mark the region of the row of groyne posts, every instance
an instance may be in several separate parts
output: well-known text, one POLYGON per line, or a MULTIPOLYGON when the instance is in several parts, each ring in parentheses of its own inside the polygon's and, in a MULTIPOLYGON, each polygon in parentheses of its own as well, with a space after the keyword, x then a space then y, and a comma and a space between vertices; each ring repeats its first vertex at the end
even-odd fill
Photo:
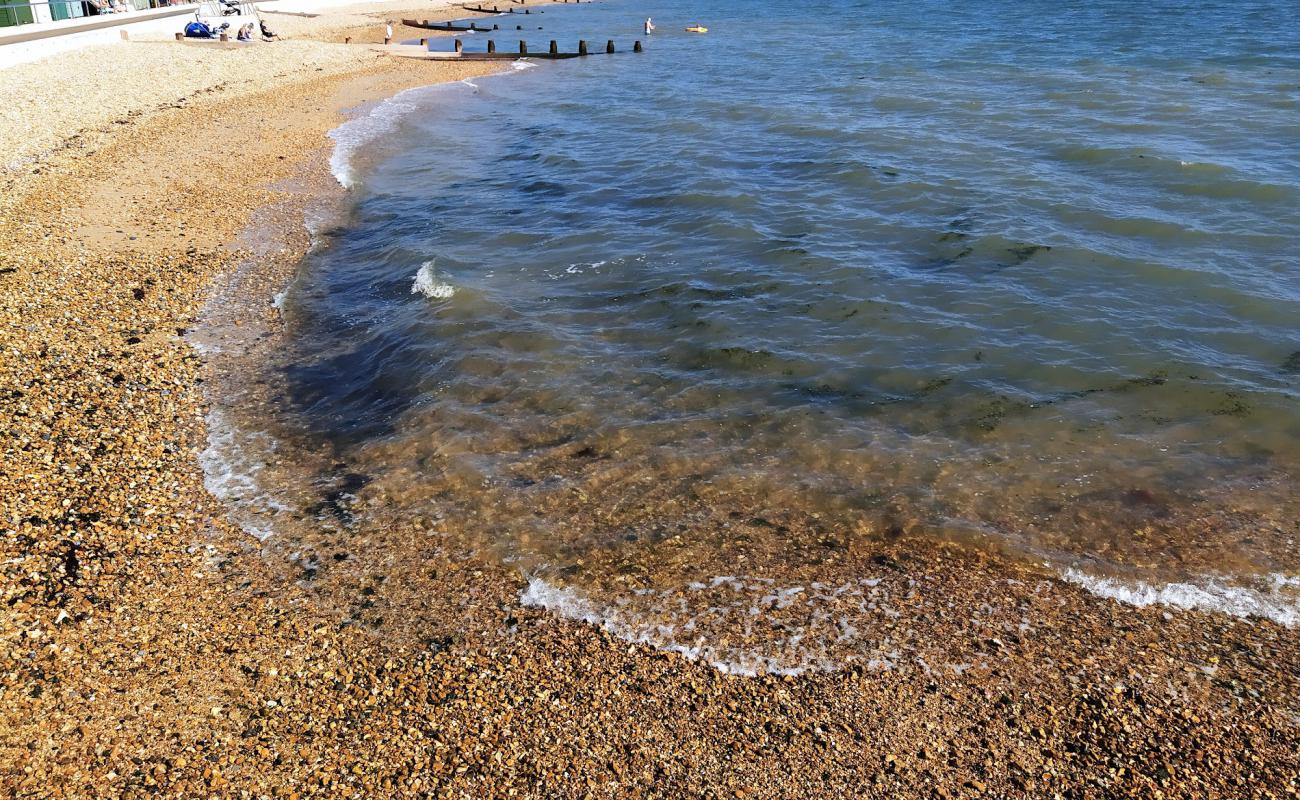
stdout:
MULTIPOLYGON (((530 52, 527 40, 519 40, 517 52, 499 51, 495 40, 487 40, 486 52, 466 53, 462 39, 455 39, 454 44, 455 55, 465 60, 494 59, 528 57, 558 59, 585 57, 593 52, 586 40, 579 40, 577 52, 560 52, 557 40, 550 40, 548 52, 530 52)), ((500 29, 499 25, 493 24, 491 28, 481 27, 472 22, 458 25, 451 21, 438 22, 403 20, 406 26, 453 32, 472 32, 489 33, 500 29)), ((514 9, 508 7, 504 13, 495 5, 491 9, 480 6, 463 5, 467 11, 491 14, 515 13, 514 9)), ((433 52, 436 38, 421 38, 418 43, 433 52)), ((605 54, 614 54, 616 49, 614 40, 607 40, 604 50, 605 54)), ((632 52, 640 53, 644 51, 642 41, 635 40, 632 52)), ((556 0, 563 3, 573 2, 578 3, 584 0, 556 0)), ((530 9, 524 9, 523 14, 530 14, 530 9)), ((517 25, 516 30, 523 30, 523 25, 517 25)))
MULTIPOLYGON (((584 57, 591 54, 587 41, 579 40, 577 52, 560 52, 557 40, 550 40, 547 53, 530 52, 526 40, 519 40, 517 52, 498 52, 495 40, 487 40, 486 53, 464 53, 463 42, 457 38, 454 42, 455 53, 466 59, 472 59, 480 57, 514 58, 528 56, 544 58, 563 58, 584 57)), ((614 40, 608 40, 603 51, 608 54, 614 54, 616 49, 614 40)), ((632 51, 638 53, 644 52, 641 40, 635 40, 632 51)), ((421 44, 427 44, 422 38, 421 44)))

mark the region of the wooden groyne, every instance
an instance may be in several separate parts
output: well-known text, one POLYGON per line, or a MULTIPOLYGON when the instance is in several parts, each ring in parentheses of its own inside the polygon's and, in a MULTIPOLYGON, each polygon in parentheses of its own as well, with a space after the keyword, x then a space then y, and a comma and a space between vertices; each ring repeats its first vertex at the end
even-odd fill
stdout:
POLYGON ((494 28, 480 27, 472 23, 468 25, 460 25, 450 22, 431 22, 427 20, 420 21, 408 19, 403 19, 402 24, 408 27, 431 30, 455 32, 491 32, 494 28))
MULTIPOLYGON (((452 23, 407 20, 403 19, 403 24, 409 27, 439 31, 462 32, 490 33, 501 29, 500 25, 494 24, 489 28, 485 26, 469 25, 460 25, 452 23)), ((524 25, 516 25, 514 30, 523 31, 524 25)), ((539 25, 536 30, 544 30, 539 25)))
MULTIPOLYGON (((495 5, 490 9, 480 5, 475 5, 461 4, 462 8, 471 12, 487 14, 494 14, 515 13, 515 9, 509 7, 504 11, 500 10, 499 6, 495 5)), ((577 4, 594 2, 592 0, 551 0, 555 3, 569 4, 570 3, 577 4)), ((511 0, 511 2, 520 5, 524 4, 527 0, 511 0)), ((524 14, 530 13, 529 9, 525 7, 524 14)), ((538 13, 545 13, 539 9, 538 13)))
MULTIPOLYGON (((577 51, 560 51, 557 40, 550 40, 548 50, 535 52, 530 49, 526 40, 519 40, 517 49, 498 49, 496 40, 487 40, 485 52, 465 52, 463 40, 454 39, 454 52, 435 51, 437 38, 423 38, 419 40, 420 50, 410 46, 400 46, 388 51, 393 55, 418 58, 477 61, 498 60, 513 60, 521 58, 530 58, 542 60, 559 60, 585 57, 599 51, 589 47, 586 40, 579 41, 577 51)), ((436 31, 487 33, 500 30, 501 26, 495 23, 489 28, 471 21, 456 20, 441 22, 421 20, 402 19, 404 26, 436 31)), ((495 5, 490 8, 479 5, 463 4, 462 8, 469 12, 500 15, 512 14, 516 11, 511 8, 502 9, 495 5)), ((604 49, 605 54, 614 54, 617 48, 613 39, 606 41, 604 49)), ((631 50, 636 53, 644 52, 642 41, 636 40, 631 50)), ((575 3, 588 2, 593 0, 555 0, 555 2, 575 3)), ((523 31, 524 25, 515 25, 516 30, 523 31)))
MULTIPOLYGON (((463 49, 463 42, 457 38, 454 42, 455 51, 448 52, 429 51, 421 54, 411 53, 396 53, 410 57, 471 61, 512 60, 523 58, 546 60, 561 60, 585 57, 599 51, 590 48, 586 40, 579 41, 577 51, 560 52, 557 40, 551 40, 546 51, 531 51, 526 40, 519 40, 517 50, 498 50, 496 40, 488 40, 486 52, 466 53, 463 49)), ((614 40, 607 40, 603 52, 609 54, 617 53, 614 40)), ((631 51, 637 53, 644 52, 641 40, 636 40, 631 51)), ((430 48, 435 40, 429 40, 430 48)))
MULTIPOLYGON (((494 6, 490 9, 479 6, 467 6, 461 6, 468 11, 478 13, 496 15, 507 14, 512 14, 516 13, 515 9, 509 8, 502 12, 499 7, 494 6)), ((525 8, 523 14, 531 14, 531 9, 525 8)), ((545 12, 539 9, 538 14, 545 12)))

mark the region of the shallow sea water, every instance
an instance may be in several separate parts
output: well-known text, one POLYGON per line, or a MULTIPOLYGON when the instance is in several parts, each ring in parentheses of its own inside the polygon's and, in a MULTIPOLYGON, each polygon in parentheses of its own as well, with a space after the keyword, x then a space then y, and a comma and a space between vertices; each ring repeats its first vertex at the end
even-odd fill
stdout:
POLYGON ((241 507, 252 529, 281 531, 316 575, 312 527, 339 543, 399 520, 455 537, 466 551, 511 562, 530 580, 523 601, 746 672, 834 666, 867 618, 890 608, 873 576, 823 566, 872 542, 924 538, 995 550, 1125 602, 1211 609, 1297 625, 1300 516, 1300 37, 1284 3, 1039 3, 833 2, 811 14, 783 3, 604 2, 500 17, 499 47, 612 39, 628 51, 647 12, 659 26, 643 53, 549 63, 471 82, 404 92, 338 129, 333 169, 352 195, 344 220, 323 235, 281 298, 288 343, 264 368, 270 404, 222 412, 243 442, 273 436, 275 457, 212 451, 213 474, 247 498, 250 471, 264 496, 241 507), (696 20, 711 28, 703 37, 681 31, 696 20))

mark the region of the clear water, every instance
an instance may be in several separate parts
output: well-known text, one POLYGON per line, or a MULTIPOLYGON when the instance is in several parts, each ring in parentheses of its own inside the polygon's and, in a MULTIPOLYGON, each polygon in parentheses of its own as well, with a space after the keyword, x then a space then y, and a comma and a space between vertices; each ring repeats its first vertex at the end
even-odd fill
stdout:
MULTIPOLYGON (((614 40, 627 51, 648 14, 659 27, 642 54, 601 55, 410 94, 366 119, 374 133, 347 140, 342 162, 354 203, 347 219, 305 263, 284 301, 290 344, 268 370, 283 387, 271 413, 300 452, 330 452, 320 485, 346 472, 369 511, 346 521, 351 530, 400 518, 429 519, 536 578, 527 598, 588 619, 612 615, 628 637, 706 651, 737 631, 735 614, 693 627, 690 641, 661 632, 696 616, 691 593, 716 612, 718 576, 753 575, 754 592, 818 579, 819 565, 872 541, 924 536, 995 549, 1107 587, 1209 587, 1264 602, 1274 620, 1295 612, 1300 424, 1300 37, 1292 3, 831 2, 812 11, 781 2, 607 1, 527 16, 531 32, 501 31, 499 48, 614 40), (707 36, 681 30, 699 20, 707 36)), ((753 663, 792 668, 817 662, 784 641, 753 663)), ((464 36, 467 50, 483 49, 487 35, 464 36)))

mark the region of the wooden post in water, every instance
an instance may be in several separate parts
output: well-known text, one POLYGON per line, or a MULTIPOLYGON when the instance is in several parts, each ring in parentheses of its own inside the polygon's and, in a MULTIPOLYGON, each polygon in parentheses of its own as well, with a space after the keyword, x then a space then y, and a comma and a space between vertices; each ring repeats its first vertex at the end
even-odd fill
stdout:
POLYGON ((489 40, 487 44, 487 53, 496 53, 496 45, 494 40, 489 40))
POLYGON ((519 45, 519 55, 527 55, 527 44, 525 40, 520 40, 519 45))
POLYGON ((580 56, 588 56, 588 51, 587 42, 584 40, 580 40, 578 46, 578 52, 580 56))
POLYGON ((455 52, 460 55, 463 51, 463 43, 461 39, 456 39, 454 43, 455 52))
POLYGON ((550 43, 549 52, 552 56, 558 54, 558 45, 556 40, 551 40, 550 43))
POLYGON ((634 42, 634 47, 633 49, 635 53, 643 53, 643 48, 642 43, 639 39, 634 42))
POLYGON ((615 45, 613 40, 607 40, 606 54, 611 54, 615 53, 615 45))

